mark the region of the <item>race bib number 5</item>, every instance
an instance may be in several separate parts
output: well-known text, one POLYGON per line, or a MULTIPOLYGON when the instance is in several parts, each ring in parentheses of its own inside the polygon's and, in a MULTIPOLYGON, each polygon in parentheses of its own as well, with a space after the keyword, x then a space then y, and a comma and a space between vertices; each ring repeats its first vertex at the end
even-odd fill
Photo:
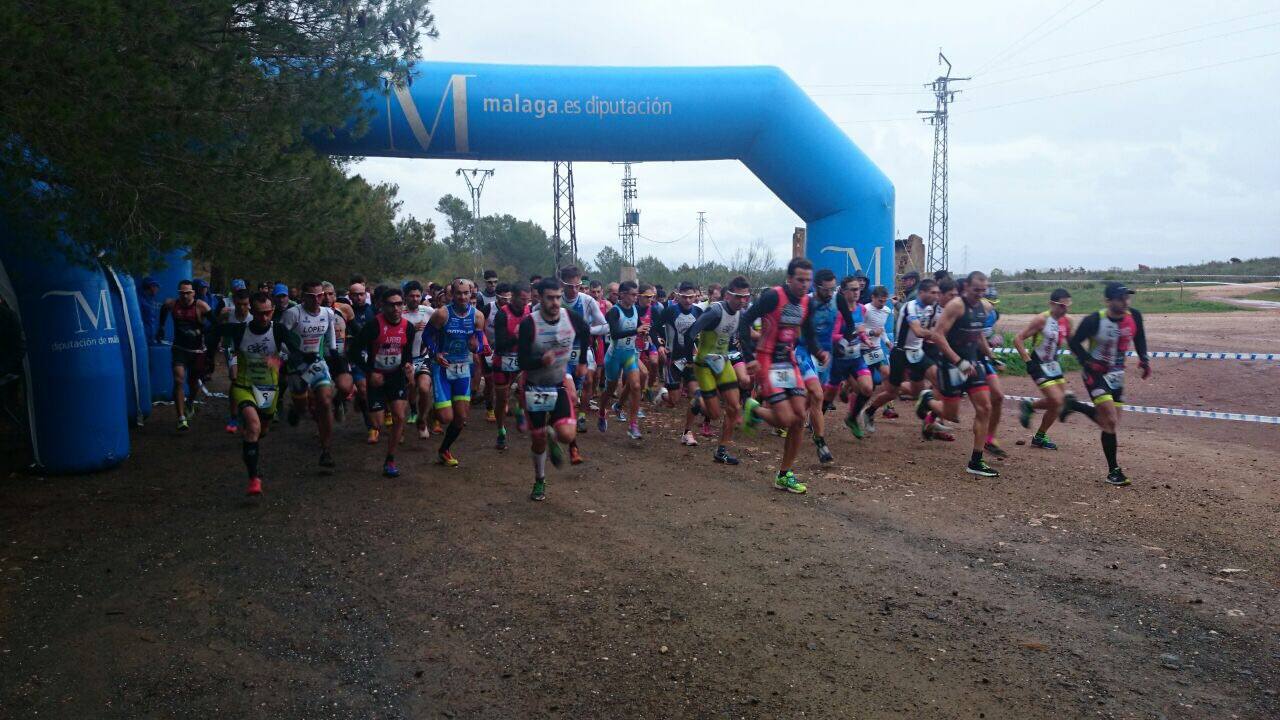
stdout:
POLYGON ((254 402, 258 409, 263 410, 269 410, 273 408, 278 388, 276 385, 266 385, 256 384, 250 388, 254 402))

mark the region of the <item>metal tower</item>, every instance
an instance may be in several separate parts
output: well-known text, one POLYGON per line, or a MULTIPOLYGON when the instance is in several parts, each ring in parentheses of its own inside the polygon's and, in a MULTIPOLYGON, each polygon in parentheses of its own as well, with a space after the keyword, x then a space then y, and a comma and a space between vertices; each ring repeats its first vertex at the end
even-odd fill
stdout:
POLYGON ((705 211, 699 211, 698 228, 697 261, 697 266, 700 268, 705 265, 705 248, 704 241, 706 221, 705 218, 705 211))
POLYGON ((459 168, 455 173, 463 178, 468 187, 471 201, 472 219, 472 242, 478 246, 480 238, 480 199, 485 183, 494 173, 494 169, 468 168, 459 168))
POLYGON ((937 59, 940 65, 946 64, 946 73, 925 86, 934 92, 936 100, 935 109, 916 111, 926 116, 922 119, 932 125, 935 129, 927 256, 925 267, 926 272, 949 269, 948 234, 948 106, 958 91, 949 90, 949 82, 968 80, 972 78, 951 78, 952 65, 940 50, 937 59))
POLYGON ((574 200, 573 162, 553 162, 553 199, 554 203, 553 242, 555 257, 555 266, 557 270, 565 264, 561 259, 566 253, 570 263, 578 264, 578 248, 576 238, 576 214, 574 200), (564 246, 566 232, 568 248, 564 246))
POLYGON ((622 254, 628 265, 634 268, 635 264, 635 242, 638 229, 640 212, 634 206, 634 201, 637 197, 636 180, 632 175, 631 163, 627 161, 624 165, 624 176, 622 182, 622 192, 624 216, 624 222, 619 225, 619 235, 622 246, 622 254))

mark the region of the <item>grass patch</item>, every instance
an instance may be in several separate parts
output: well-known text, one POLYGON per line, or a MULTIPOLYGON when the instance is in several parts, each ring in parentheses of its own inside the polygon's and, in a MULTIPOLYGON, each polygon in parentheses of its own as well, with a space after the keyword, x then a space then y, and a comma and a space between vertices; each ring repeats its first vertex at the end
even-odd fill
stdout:
MULTIPOLYGON (((1012 331, 1001 332, 1004 340, 1003 347, 1008 348, 1014 352, 996 354, 1006 365, 999 373, 1004 376, 1023 377, 1028 375, 1025 363, 1017 352, 1012 340, 1017 333, 1012 331)), ((1058 357, 1065 375, 1074 372, 1078 372, 1081 368, 1074 355, 1069 354, 1058 357)))
MULTIPOLYGON (((1189 287, 1185 290, 1173 289, 1139 289, 1132 301, 1133 306, 1144 313, 1193 313, 1237 311, 1243 308, 1220 302, 1197 298, 1189 287)), ((1001 292, 998 308, 1001 314, 1030 314, 1048 310, 1048 297, 1054 287, 1046 285, 1043 289, 1038 289, 1031 292, 1001 292)), ((1091 287, 1069 287, 1073 300, 1072 315, 1076 317, 1105 307, 1102 284, 1091 287)))
POLYGON ((1280 288, 1277 289, 1267 290, 1247 295, 1243 299, 1280 302, 1280 288))

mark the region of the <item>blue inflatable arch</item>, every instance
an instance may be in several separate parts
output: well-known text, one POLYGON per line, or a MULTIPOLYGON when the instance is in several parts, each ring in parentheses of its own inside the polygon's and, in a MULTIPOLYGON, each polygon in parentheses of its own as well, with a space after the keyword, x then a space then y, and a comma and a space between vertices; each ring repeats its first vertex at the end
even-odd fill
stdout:
POLYGON ((346 130, 315 141, 318 149, 331 154, 387 157, 533 161, 673 161, 739 159, 807 224, 806 253, 818 267, 827 267, 842 275, 863 269, 875 283, 892 287, 894 190, 888 179, 785 73, 774 67, 677 68, 564 67, 425 62, 415 65, 411 85, 367 93, 366 104, 372 115, 368 132, 357 138, 346 130))

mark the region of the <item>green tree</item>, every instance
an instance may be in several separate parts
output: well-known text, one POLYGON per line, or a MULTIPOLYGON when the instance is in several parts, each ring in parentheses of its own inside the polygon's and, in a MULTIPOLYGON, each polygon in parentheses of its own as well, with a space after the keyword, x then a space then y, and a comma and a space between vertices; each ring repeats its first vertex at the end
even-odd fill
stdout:
POLYGON ((269 252, 317 253, 352 226, 342 215, 362 203, 363 239, 395 233, 394 216, 385 213, 395 189, 346 183, 344 163, 316 156, 306 138, 346 125, 359 111, 362 92, 382 85, 384 76, 402 82, 424 39, 437 35, 428 0, 60 0, 58 2, 0 2, 0 97, 4 97, 0 125, 0 213, 35 221, 35 241, 52 238, 59 227, 77 240, 77 260, 100 256, 123 269, 144 270, 161 250, 192 245, 202 258, 224 266, 269 252))
POLYGON ((435 210, 445 216, 449 229, 449 235, 441 239, 450 250, 459 251, 464 251, 471 248, 471 238, 474 221, 470 207, 465 201, 451 194, 447 194, 438 201, 435 210))
POLYGON ((607 246, 599 251, 594 260, 594 268, 593 275, 607 283, 615 281, 620 277, 622 268, 627 264, 622 255, 614 248, 607 246))

